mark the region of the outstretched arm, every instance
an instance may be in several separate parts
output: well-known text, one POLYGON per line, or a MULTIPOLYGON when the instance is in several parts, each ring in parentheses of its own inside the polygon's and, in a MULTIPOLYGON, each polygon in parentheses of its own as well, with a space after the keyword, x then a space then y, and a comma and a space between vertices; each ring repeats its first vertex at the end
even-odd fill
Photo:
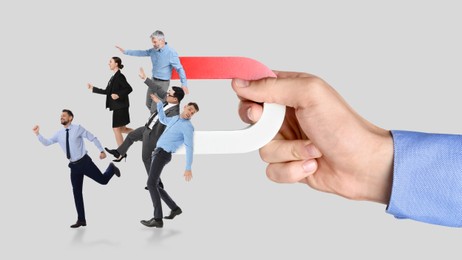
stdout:
POLYGON ((125 50, 124 49, 123 54, 131 56, 137 56, 139 57, 150 56, 153 49, 149 49, 147 50, 125 50))
POLYGON ((87 88, 94 93, 100 94, 107 95, 108 93, 107 89, 101 89, 94 86, 90 83, 87 83, 87 88))
POLYGON ((122 53, 126 52, 125 51, 122 47, 116 46, 115 47, 122 53))
POLYGON ((156 96, 157 95, 151 94, 151 97, 156 104, 157 105, 158 117, 159 122, 160 122, 165 125, 167 125, 172 119, 172 117, 167 117, 164 110, 163 109, 163 105, 162 101, 156 96))
POLYGON ((52 138, 48 139, 44 137, 39 133, 40 127, 37 125, 35 125, 32 130, 33 130, 34 134, 38 137, 38 139, 43 145, 48 146, 53 144, 57 142, 58 141, 57 134, 57 132, 52 138))

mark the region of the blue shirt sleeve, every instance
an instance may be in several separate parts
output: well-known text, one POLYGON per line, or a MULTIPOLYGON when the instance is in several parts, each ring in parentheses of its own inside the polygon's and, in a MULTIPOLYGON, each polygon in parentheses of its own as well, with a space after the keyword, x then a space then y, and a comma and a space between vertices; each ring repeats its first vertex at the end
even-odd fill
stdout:
POLYGON ((155 105, 157 105, 158 117, 159 122, 160 122, 165 125, 169 125, 167 124, 171 121, 172 117, 167 117, 164 110, 163 111, 163 106, 164 104, 160 101, 155 105))
POLYGON ((147 49, 149 50, 125 50, 124 53, 125 55, 134 56, 144 57, 145 56, 150 56, 151 54, 152 49, 147 49))
POLYGON ((91 142, 93 142, 100 152, 103 152, 104 150, 101 144, 97 138, 97 137, 92 134, 91 132, 87 131, 84 127, 80 126, 79 129, 81 132, 82 130, 81 136, 85 138, 91 142))
POLYGON ((183 132, 184 142, 186 153, 186 170, 191 170, 193 157, 193 137, 194 129, 191 125, 191 127, 189 127, 183 132))
POLYGON ((170 63, 172 67, 176 70, 180 78, 180 83, 181 81, 182 86, 187 86, 187 82, 185 70, 180 62, 178 54, 176 52, 172 52, 171 56, 170 57, 170 63))
POLYGON ((55 133, 50 139, 48 139, 44 137, 39 133, 37 137, 38 137, 38 139, 43 145, 48 146, 58 142, 58 133, 60 132, 55 133))
POLYGON ((386 211, 398 218, 406 218, 433 224, 455 227, 462 227, 462 135, 434 134, 392 130, 394 146, 394 168, 392 189, 390 201, 386 211))

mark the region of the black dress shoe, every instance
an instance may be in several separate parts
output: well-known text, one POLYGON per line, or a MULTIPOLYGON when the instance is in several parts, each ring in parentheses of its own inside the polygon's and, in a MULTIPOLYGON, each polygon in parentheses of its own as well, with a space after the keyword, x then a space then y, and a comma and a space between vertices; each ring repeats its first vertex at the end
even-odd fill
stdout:
POLYGON ((86 226, 86 221, 82 221, 78 220, 76 223, 70 226, 72 228, 77 228, 81 226, 86 226))
POLYGON ((120 153, 115 149, 108 149, 107 147, 103 148, 109 153, 115 157, 115 158, 119 158, 120 157, 120 153))
POLYGON ((176 216, 181 214, 182 212, 181 208, 178 207, 177 209, 171 211, 170 215, 163 217, 166 219, 172 219, 176 216))
POLYGON ((122 176, 121 175, 119 168, 117 167, 112 163, 109 165, 112 165, 114 173, 114 175, 116 175, 118 177, 122 176))
POLYGON ((161 220, 157 220, 154 218, 153 218, 149 220, 143 220, 139 221, 142 222, 140 223, 148 227, 152 227, 161 228, 163 227, 163 221, 161 220))

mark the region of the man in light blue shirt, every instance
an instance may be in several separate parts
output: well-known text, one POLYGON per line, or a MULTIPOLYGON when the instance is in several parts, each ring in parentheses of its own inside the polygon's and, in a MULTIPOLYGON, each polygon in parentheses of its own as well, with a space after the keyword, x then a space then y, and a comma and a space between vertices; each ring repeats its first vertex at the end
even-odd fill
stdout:
POLYGON ((68 166, 71 170, 71 179, 76 209, 78 214, 77 222, 70 227, 77 228, 81 226, 86 226, 86 222, 83 198, 82 192, 84 175, 103 185, 107 184, 114 174, 120 178, 120 170, 111 162, 103 175, 86 152, 83 138, 93 142, 100 152, 100 159, 107 158, 102 146, 98 139, 91 133, 81 126, 72 124, 74 116, 70 110, 63 109, 60 120, 64 128, 55 133, 50 139, 43 137, 39 132, 40 129, 38 125, 33 127, 33 132, 37 135, 38 139, 43 145, 47 146, 58 143, 64 151, 69 162, 68 166))
MULTIPOLYGON (((137 56, 141 57, 146 56, 150 57, 152 62, 152 80, 165 91, 168 89, 171 77, 172 69, 175 69, 179 75, 182 87, 185 93, 188 94, 187 81, 185 71, 181 63, 177 52, 166 43, 164 33, 158 30, 150 35, 153 46, 153 48, 146 50, 125 50, 118 46, 116 46, 124 55, 137 56)), ((154 93, 148 88, 146 96, 146 105, 152 114, 156 111, 156 105, 149 96, 154 93)))
POLYGON ((147 183, 147 186, 150 193, 154 208, 154 217, 149 220, 142 220, 141 222, 144 226, 162 228, 163 224, 162 218, 163 214, 162 210, 161 199, 166 203, 171 210, 170 215, 165 217, 167 219, 172 219, 176 216, 182 213, 182 211, 164 189, 160 176, 163 168, 171 159, 171 154, 175 152, 180 146, 184 144, 186 149, 186 166, 184 174, 186 181, 190 181, 192 177, 192 173, 191 169, 193 153, 193 138, 194 128, 190 121, 193 115, 199 111, 199 106, 195 103, 191 102, 184 106, 184 110, 180 115, 171 117, 166 117, 165 113, 162 108, 163 104, 155 95, 152 95, 153 100, 157 103, 158 121, 166 126, 165 130, 158 140, 157 144, 152 156, 151 166, 147 183))

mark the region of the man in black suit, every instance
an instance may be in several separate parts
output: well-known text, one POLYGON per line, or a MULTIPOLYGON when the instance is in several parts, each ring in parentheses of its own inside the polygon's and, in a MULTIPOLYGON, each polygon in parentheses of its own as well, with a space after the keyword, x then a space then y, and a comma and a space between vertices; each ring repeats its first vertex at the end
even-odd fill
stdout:
MULTIPOLYGON (((105 148, 108 152, 117 158, 119 158, 113 161, 120 161, 126 154, 126 153, 132 144, 137 141, 142 141, 143 144, 142 149, 142 157, 148 176, 151 163, 151 156, 156 146, 157 141, 166 127, 158 121, 156 110, 149 118, 147 123, 143 126, 139 127, 128 134, 123 143, 116 149, 111 149, 105 148)), ((140 77, 153 93, 156 93, 158 97, 164 101, 164 108, 165 114, 169 117, 179 115, 179 104, 185 94, 182 88, 173 86, 170 90, 166 91, 153 82, 154 81, 146 76, 143 69, 140 69, 140 77)))

